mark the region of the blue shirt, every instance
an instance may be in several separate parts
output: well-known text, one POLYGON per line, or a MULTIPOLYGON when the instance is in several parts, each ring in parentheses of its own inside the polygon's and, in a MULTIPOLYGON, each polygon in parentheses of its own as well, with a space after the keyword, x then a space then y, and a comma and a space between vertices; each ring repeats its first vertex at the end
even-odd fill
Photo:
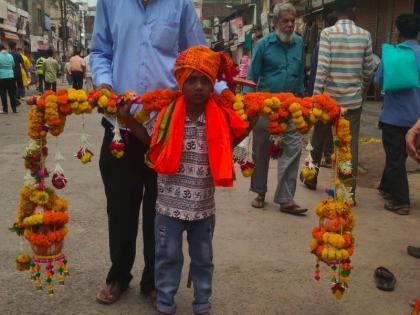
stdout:
MULTIPOLYGON (((379 118, 380 122, 401 127, 412 127, 420 116, 420 88, 411 89, 393 92, 386 92, 385 94, 383 107, 379 118)), ((410 40, 405 42, 407 44, 415 51, 419 74, 420 74, 420 47, 416 40, 410 40)), ((381 62, 375 77, 375 81, 382 89, 383 85, 383 65, 381 62)))
POLYGON ((94 85, 105 83, 111 85, 116 92, 120 94, 128 90, 132 90, 139 94, 159 88, 169 88, 176 89, 177 85, 174 75, 175 60, 179 52, 195 45, 207 45, 202 28, 191 0, 150 0, 146 8, 140 0, 126 0, 122 1, 108 0, 98 0, 90 53, 90 61, 94 85))
POLYGON ((6 51, 1 51, 0 54, 0 79, 3 79, 14 78, 14 73, 13 69, 14 65, 14 60, 12 55, 6 51))
MULTIPOLYGON (((257 83, 257 87, 259 91, 268 91, 276 93, 283 92, 291 92, 301 96, 304 91, 304 47, 302 37, 294 35, 290 44, 286 47, 280 41, 276 33, 272 32, 261 39, 257 43, 254 50, 250 69, 247 78, 257 83)), ((254 89, 247 87, 243 90, 247 92, 254 89)))

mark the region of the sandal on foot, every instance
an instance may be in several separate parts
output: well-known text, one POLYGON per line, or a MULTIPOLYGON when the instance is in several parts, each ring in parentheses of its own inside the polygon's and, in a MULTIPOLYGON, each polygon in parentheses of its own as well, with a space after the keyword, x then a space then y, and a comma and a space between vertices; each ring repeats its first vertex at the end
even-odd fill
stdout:
POLYGON ((141 296, 145 298, 152 306, 156 306, 157 297, 157 293, 155 289, 153 289, 147 292, 141 291, 141 296))
POLYGON ((96 301, 101 304, 109 305, 114 303, 120 299, 123 293, 127 288, 129 286, 123 286, 121 283, 117 282, 113 282, 103 287, 99 293, 96 297, 96 301))
POLYGON ((258 195, 252 202, 252 207, 257 208, 263 208, 265 204, 265 196, 261 195, 258 195))
POLYGON ((396 281, 396 279, 392 272, 391 272, 387 269, 384 267, 377 267, 374 273, 374 277, 376 284, 377 288, 384 291, 393 291, 395 287, 396 281))
POLYGON ((378 189, 379 194, 381 195, 383 199, 388 200, 392 200, 392 195, 390 193, 383 191, 385 190, 378 189))
POLYGON ((406 204, 402 205, 396 205, 394 202, 390 201, 391 202, 387 202, 384 206, 385 209, 393 212, 400 215, 409 215, 410 211, 410 205, 406 204))
POLYGON ((299 205, 295 204, 287 204, 283 205, 280 205, 280 211, 282 212, 291 214, 296 215, 302 215, 308 211, 308 209, 300 207, 299 205))

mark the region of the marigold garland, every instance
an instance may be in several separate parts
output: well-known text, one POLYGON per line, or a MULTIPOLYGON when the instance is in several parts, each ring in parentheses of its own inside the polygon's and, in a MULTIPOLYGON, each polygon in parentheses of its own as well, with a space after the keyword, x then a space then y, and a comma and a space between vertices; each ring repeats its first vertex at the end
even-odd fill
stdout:
MULTIPOLYGON (((312 232, 313 239, 310 244, 311 252, 317 257, 314 279, 320 281, 320 262, 327 264, 331 269, 332 292, 338 300, 342 298, 343 294, 348 287, 348 282, 352 267, 350 258, 354 252, 355 246, 355 239, 353 234, 353 230, 355 225, 355 218, 352 209, 353 203, 351 189, 352 174, 350 138, 350 126, 348 121, 340 117, 337 121, 335 131, 336 137, 334 141, 335 148, 334 169, 334 189, 325 189, 330 197, 320 202, 316 207, 315 211, 319 218, 319 226, 314 228, 312 232)), ((335 115, 335 108, 329 102, 330 106, 321 107, 326 112, 316 115, 321 119, 328 120, 326 116, 335 115)), ((324 94, 317 100, 318 104, 323 100, 328 99, 324 94)))
MULTIPOLYGON (((67 232, 65 225, 68 221, 67 202, 57 196, 54 190, 45 186, 44 181, 48 174, 44 162, 48 153, 45 146, 47 132, 55 136, 62 133, 67 115, 90 113, 95 107, 106 115, 115 119, 122 125, 117 115, 118 103, 129 102, 140 105, 138 110, 134 115, 135 119, 141 123, 149 122, 152 112, 157 112, 175 100, 180 95, 180 91, 166 90, 157 90, 138 96, 130 90, 121 96, 107 89, 93 90, 88 95, 83 91, 71 90, 47 91, 40 97, 29 97, 27 103, 34 106, 29 110, 28 135, 38 147, 32 144, 26 151, 25 165, 30 171, 34 179, 27 179, 22 190, 14 228, 22 233, 33 246, 34 250, 38 246, 40 250, 48 252, 48 246, 57 244, 56 249, 61 250, 62 242, 67 232)), ((334 160, 339 175, 335 189, 335 198, 319 204, 316 211, 320 218, 320 226, 314 235, 314 239, 311 243, 311 249, 318 257, 319 261, 323 261, 338 268, 338 273, 332 268, 335 281, 332 289, 337 298, 344 292, 351 269, 349 258, 354 250, 354 238, 352 232, 355 222, 348 196, 348 180, 351 176, 351 151, 348 145, 351 139, 348 124, 340 120, 337 125, 336 156, 334 160)), ((257 92, 241 95, 225 90, 222 94, 214 96, 218 104, 232 109, 245 121, 258 115, 267 115, 269 131, 274 135, 282 135, 289 127, 289 120, 293 122, 299 132, 303 134, 308 132, 312 125, 319 121, 326 123, 339 117, 340 109, 336 101, 327 94, 323 94, 308 98, 299 98, 290 93, 271 93, 257 92)), ((118 158, 124 155, 125 144, 119 136, 110 146, 111 153, 118 158)), ((240 166, 244 176, 251 176, 256 165, 250 160, 243 160, 240 166)), ((83 164, 89 162, 94 154, 84 146, 76 154, 83 164)), ((39 264, 33 264, 30 269, 34 272, 33 280, 38 287, 42 284, 39 275, 39 264)), ((48 265, 47 270, 48 291, 52 293, 52 266, 48 265)), ((58 173, 53 175, 57 181, 57 175, 62 180, 55 183, 57 188, 61 188, 65 185, 58 173)), ((22 264, 26 263, 26 259, 21 259, 22 264)))
POLYGON ((48 246, 54 243, 62 241, 68 232, 67 226, 66 228, 65 226, 61 228, 61 229, 53 231, 43 232, 37 233, 30 230, 26 229, 24 233, 24 237, 32 244, 38 246, 48 246))

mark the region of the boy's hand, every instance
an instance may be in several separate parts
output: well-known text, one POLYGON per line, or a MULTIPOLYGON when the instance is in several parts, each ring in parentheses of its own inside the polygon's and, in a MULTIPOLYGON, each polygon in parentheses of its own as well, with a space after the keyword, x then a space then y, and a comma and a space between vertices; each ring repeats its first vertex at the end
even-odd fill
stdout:
MULTIPOLYGON (((110 91, 112 90, 112 87, 108 84, 103 83, 101 84, 97 87, 97 90, 106 89, 110 91)), ((70 72, 69 74, 71 74, 70 72)))
POLYGON ((132 117, 130 113, 131 106, 132 106, 131 102, 127 101, 129 102, 123 102, 119 107, 118 105, 117 115, 121 118, 127 123, 128 120, 132 117))

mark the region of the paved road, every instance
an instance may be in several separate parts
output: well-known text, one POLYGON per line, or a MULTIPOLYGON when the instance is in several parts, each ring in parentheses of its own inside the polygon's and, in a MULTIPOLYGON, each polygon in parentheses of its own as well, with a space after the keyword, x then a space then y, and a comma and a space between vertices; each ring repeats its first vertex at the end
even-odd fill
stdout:
MULTIPOLYGON (((239 176, 235 189, 217 189, 217 222, 214 241, 215 259, 213 314, 235 314, 358 315, 397 315, 409 313, 407 301, 419 295, 420 261, 409 257, 404 250, 408 244, 420 244, 419 230, 420 218, 420 196, 414 192, 412 215, 404 217, 397 216, 382 209, 383 202, 374 189, 360 187, 358 195, 357 220, 357 248, 353 261, 355 267, 348 292, 341 302, 336 302, 329 289, 329 269, 322 268, 322 280, 317 284, 311 279, 315 263, 314 257, 310 255, 308 245, 311 238, 311 228, 317 224, 317 218, 312 210, 306 217, 294 217, 278 212, 278 206, 272 203, 276 172, 275 163, 271 164, 269 176, 269 202, 265 210, 255 210, 249 206, 254 196, 248 192, 249 180, 239 176), (373 270, 380 265, 386 266, 396 274, 398 280, 396 292, 388 293, 376 290, 373 280, 373 270)), ((64 133, 57 141, 60 150, 67 159, 62 164, 70 185, 60 193, 69 200, 71 217, 70 232, 66 240, 65 248, 72 274, 64 287, 57 288, 55 295, 51 297, 45 292, 36 291, 28 278, 28 274, 15 271, 14 260, 19 248, 19 239, 6 228, 13 222, 18 200, 18 193, 23 181, 24 170, 21 158, 26 144, 26 108, 22 107, 20 114, 0 115, 0 142, 2 146, 0 153, 0 174, 3 183, 0 192, 1 251, 0 260, 0 314, 155 314, 151 306, 139 297, 139 282, 142 265, 142 246, 138 243, 138 258, 133 271, 134 278, 130 289, 120 302, 111 306, 98 305, 94 298, 105 277, 109 265, 104 194, 98 168, 99 149, 103 130, 99 123, 101 116, 94 114, 86 117, 86 130, 95 155, 93 162, 83 166, 72 156, 80 144, 81 117, 69 117, 64 133)), ((180 289, 177 296, 178 314, 191 314, 192 291, 185 288, 186 272, 185 267, 180 289)), ((314 192, 306 190, 299 185, 296 200, 304 206, 313 209, 317 201, 324 197, 321 189, 314 192)), ((331 175, 325 170, 321 175, 321 186, 327 186, 331 175)), ((50 157, 54 156, 56 141, 49 137, 50 157)), ((413 185, 418 185, 420 178, 415 174, 409 177, 413 185)), ((361 151, 372 149, 368 146, 362 146, 361 151)), ((383 159, 383 155, 377 155, 376 160, 383 159)), ((50 159, 48 166, 53 168, 53 163, 50 159)), ((186 264, 190 261, 186 253, 186 264)))

